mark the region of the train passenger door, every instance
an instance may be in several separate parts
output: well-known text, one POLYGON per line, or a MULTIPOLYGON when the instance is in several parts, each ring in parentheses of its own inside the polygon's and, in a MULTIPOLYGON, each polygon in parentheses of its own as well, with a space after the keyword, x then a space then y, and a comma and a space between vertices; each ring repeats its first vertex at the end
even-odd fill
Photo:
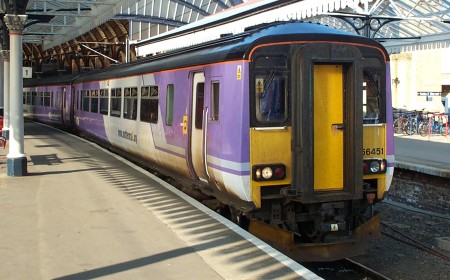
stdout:
POLYGON ((329 200, 358 199, 362 198, 362 89, 363 79, 361 63, 362 55, 358 48, 351 46, 345 46, 323 43, 309 45, 300 50, 293 68, 295 80, 293 84, 293 102, 295 107, 293 125, 293 156, 294 168, 293 181, 303 195, 303 203, 329 200))
POLYGON ((192 97, 191 120, 191 132, 190 145, 192 166, 195 173, 201 181, 207 181, 206 166, 205 155, 204 151, 205 143, 206 139, 204 131, 204 126, 203 124, 205 119, 204 108, 204 101, 205 77, 203 72, 197 72, 199 73, 194 73, 192 81, 192 97))
POLYGON ((61 110, 62 114, 62 119, 64 126, 68 128, 72 126, 73 120, 73 110, 72 106, 73 102, 72 97, 73 99, 73 95, 71 91, 71 87, 62 87, 62 106, 61 110))
POLYGON ((314 151, 314 191, 335 190, 342 190, 344 185, 344 131, 345 127, 343 114, 344 110, 343 97, 344 90, 343 85, 343 65, 335 64, 317 64, 313 66, 313 85, 314 91, 313 95, 314 125, 314 151))
POLYGON ((66 87, 62 87, 61 90, 62 94, 62 99, 61 108, 59 108, 61 111, 62 116, 62 121, 65 127, 67 125, 68 121, 68 114, 67 110, 68 108, 67 104, 68 100, 67 91, 66 87))

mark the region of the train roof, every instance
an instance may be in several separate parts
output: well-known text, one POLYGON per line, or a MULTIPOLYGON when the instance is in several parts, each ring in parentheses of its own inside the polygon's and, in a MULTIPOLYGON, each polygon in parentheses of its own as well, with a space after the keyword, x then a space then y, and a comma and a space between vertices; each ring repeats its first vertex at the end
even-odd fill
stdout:
POLYGON ((24 78, 23 81, 23 85, 24 87, 35 86, 41 86, 64 85, 68 85, 72 84, 75 79, 79 76, 80 76, 80 73, 76 73, 72 74, 69 74, 52 76, 39 78, 35 78, 31 79, 29 78, 24 78))
MULTIPOLYGON (((339 41, 357 43, 363 45, 373 46, 385 51, 381 44, 373 40, 316 23, 295 21, 286 21, 282 22, 274 22, 266 24, 262 24, 247 28, 243 33, 225 36, 221 38, 210 42, 179 49, 134 61, 129 63, 117 65, 111 67, 80 74, 72 80, 77 83, 111 79, 121 77, 140 75, 151 72, 155 72, 193 66, 234 60, 247 59, 250 51, 254 45, 288 40, 321 41, 339 41)), ((53 79, 57 82, 61 82, 61 78, 53 79)), ((387 52, 384 57, 388 57, 387 52)))

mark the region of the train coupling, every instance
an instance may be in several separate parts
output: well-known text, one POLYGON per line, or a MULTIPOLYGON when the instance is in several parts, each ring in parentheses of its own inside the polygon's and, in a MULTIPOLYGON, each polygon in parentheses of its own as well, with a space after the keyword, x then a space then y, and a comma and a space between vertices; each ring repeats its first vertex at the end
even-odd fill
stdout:
POLYGON ((328 261, 332 261, 342 259, 351 256, 362 254, 368 249, 369 241, 376 239, 381 237, 380 224, 380 215, 378 212, 369 220, 355 229, 349 239, 326 243, 295 243, 295 233, 255 220, 251 220, 249 227, 249 232, 266 242, 284 254, 296 261, 301 262, 328 261))

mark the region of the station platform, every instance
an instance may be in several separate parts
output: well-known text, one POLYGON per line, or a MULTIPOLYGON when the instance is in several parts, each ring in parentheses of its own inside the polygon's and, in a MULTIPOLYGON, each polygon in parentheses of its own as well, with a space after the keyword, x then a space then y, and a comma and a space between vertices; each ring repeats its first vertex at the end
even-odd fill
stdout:
POLYGON ((33 122, 25 122, 25 153, 28 159, 28 175, 21 177, 7 177, 5 159, 8 149, 0 149, 0 279, 209 279, 320 279, 318 276, 186 195, 142 169, 93 144, 61 131, 33 122))
POLYGON ((450 136, 434 135, 423 137, 419 135, 398 135, 396 134, 394 138, 395 160, 395 167, 419 172, 445 178, 450 178, 450 136))

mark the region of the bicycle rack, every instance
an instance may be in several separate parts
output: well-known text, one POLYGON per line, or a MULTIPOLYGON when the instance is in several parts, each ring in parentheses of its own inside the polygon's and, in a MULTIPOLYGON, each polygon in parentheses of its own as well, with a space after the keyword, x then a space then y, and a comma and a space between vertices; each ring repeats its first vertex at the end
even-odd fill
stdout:
MULTIPOLYGON (((428 124, 428 138, 430 139, 432 135, 436 133, 436 128, 442 129, 443 126, 445 126, 445 136, 447 140, 449 130, 448 123, 448 115, 444 113, 434 113, 429 117, 428 124), (436 121, 436 118, 438 118, 438 121, 436 121), (436 125, 437 122, 437 127, 436 125)), ((437 133, 441 133, 440 129, 437 133)))

